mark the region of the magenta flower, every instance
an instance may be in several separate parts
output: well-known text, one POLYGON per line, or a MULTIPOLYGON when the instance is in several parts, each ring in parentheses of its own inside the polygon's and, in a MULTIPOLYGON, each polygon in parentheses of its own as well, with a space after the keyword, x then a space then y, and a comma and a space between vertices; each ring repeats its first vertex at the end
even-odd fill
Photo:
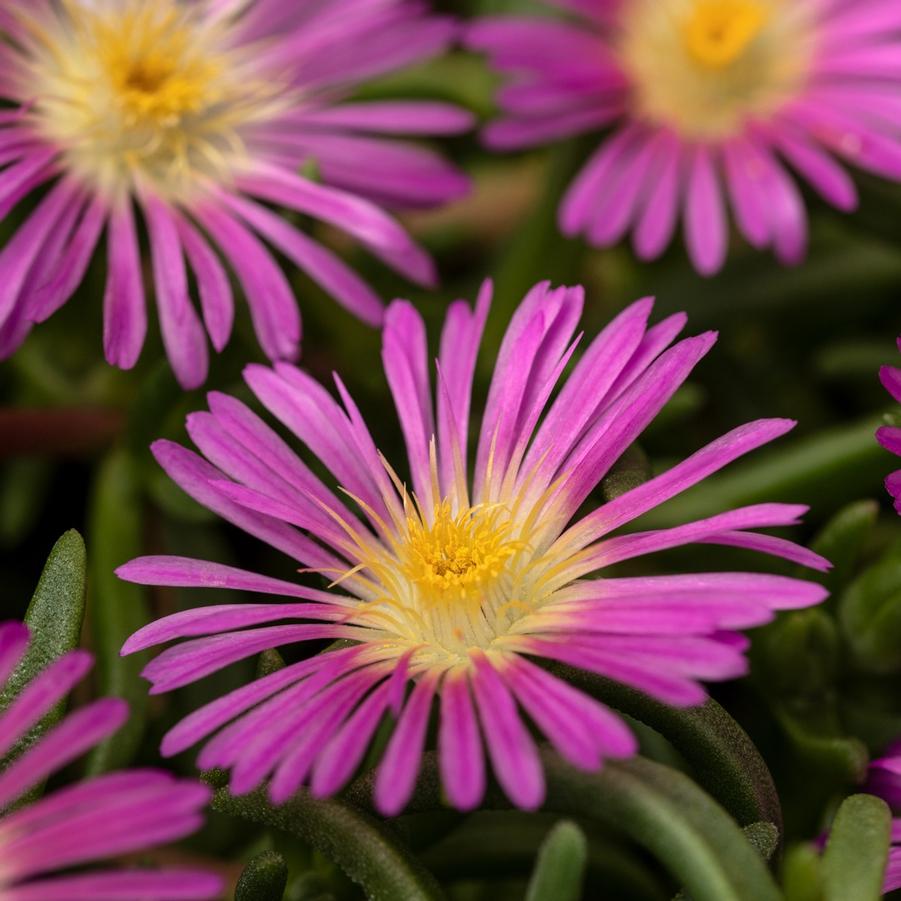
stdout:
MULTIPOLYGON (((901 369, 891 366, 883 366, 880 370, 880 380, 886 389, 897 402, 901 403, 901 369)), ((894 426, 883 426, 877 430, 877 439, 882 446, 897 456, 901 456, 901 428, 894 426)), ((901 515, 901 470, 896 470, 887 477, 885 482, 886 488, 894 500, 894 506, 897 512, 901 515)), ((901 336, 896 343, 901 351, 901 336)))
POLYGON ((728 248, 727 197, 740 231, 755 248, 771 247, 782 262, 798 263, 806 249, 806 216, 797 176, 837 208, 850 211, 858 203, 855 187, 840 159, 891 180, 901 180, 901 142, 896 126, 901 109, 901 5, 885 0, 547 0, 567 13, 566 19, 489 17, 476 22, 468 33, 468 46, 488 53, 496 69, 512 78, 499 94, 500 118, 486 129, 485 141, 496 150, 525 148, 605 128, 611 129, 565 196, 560 212, 560 227, 568 236, 582 235, 594 246, 611 246, 631 231, 635 252, 643 259, 656 258, 667 246, 681 217, 687 248, 697 271, 708 276, 721 268, 728 248))
MULTIPOLYGON (((221 897, 222 881, 210 872, 180 869, 82 869, 105 858, 140 852, 191 834, 203 824, 203 810, 211 794, 205 786, 155 770, 127 770, 99 776, 53 792, 39 800, 10 811, 12 804, 120 728, 129 714, 125 702, 107 697, 72 712, 0 772, 0 809, 9 811, 0 815, 0 897, 6 901, 188 901, 221 897), (80 868, 74 873, 58 873, 72 867, 80 868)), ((94 662, 90 654, 74 650, 51 662, 0 715, 0 757, 6 753, 83 678, 94 662)), ((0 623, 0 682, 5 683, 27 649, 29 629, 17 622, 0 623)))
MULTIPOLYGON (((866 792, 879 796, 896 812, 901 811, 901 742, 896 742, 887 751, 885 756, 871 762, 868 771, 868 778, 864 788, 866 792)), ((892 822, 891 843, 883 888, 885 894, 901 887, 901 819, 895 818, 892 822)))
POLYGON ((635 738, 618 716, 534 662, 542 658, 600 673, 674 705, 696 705, 706 698, 700 680, 730 679, 746 672, 745 639, 737 630, 767 622, 777 609, 806 607, 825 597, 822 586, 777 575, 732 572, 628 577, 606 575, 608 566, 660 550, 696 542, 754 549, 817 568, 829 567, 824 559, 784 539, 752 530, 795 524, 806 507, 761 503, 674 528, 611 537, 611 533, 745 454, 792 429, 788 420, 763 420, 738 428, 668 471, 577 519, 577 513, 605 474, 675 392, 716 340, 713 332, 673 343, 686 321, 678 314, 648 329, 652 300, 641 300, 624 311, 592 342, 551 403, 550 399, 575 349, 584 291, 537 285, 514 314, 500 350, 484 413, 472 470, 467 461, 472 383, 492 290, 486 284, 473 311, 462 301, 450 306, 441 339, 433 404, 424 322, 409 302, 394 302, 386 317, 382 358, 407 447, 411 489, 378 452, 360 412, 336 375, 339 401, 308 375, 289 364, 247 367, 246 381, 259 400, 335 477, 348 501, 328 488, 264 421, 235 398, 211 392, 208 411, 189 415, 187 429, 202 455, 165 440, 152 447, 159 462, 188 495, 333 583, 324 591, 210 562, 176 557, 144 557, 119 568, 120 577, 141 584, 214 587, 292 598, 297 602, 210 606, 178 613, 144 627, 127 641, 123 654, 179 638, 190 639, 160 653, 144 670, 155 694, 178 688, 265 649, 308 640, 346 639, 351 645, 325 651, 240 688, 193 713, 165 736, 163 754, 175 754, 215 734, 199 754, 199 766, 232 768, 231 789, 240 795, 270 778, 270 797, 281 803, 307 782, 316 797, 337 792, 356 771, 378 724, 389 710, 397 724, 377 771, 374 801, 385 815, 400 812, 413 790, 433 702, 440 708, 437 742, 443 785, 452 804, 463 810, 479 805, 486 783, 485 750, 502 789, 522 809, 542 804, 544 777, 527 719, 574 765, 589 770, 636 751, 635 738))
POLYGON ((226 345, 233 325, 233 297, 224 259, 244 290, 260 345, 271 360, 297 358, 302 323, 295 298, 269 247, 276 249, 362 320, 377 326, 384 316, 380 298, 345 263, 266 205, 272 203, 344 230, 393 269, 419 284, 434 282, 432 260, 381 207, 441 204, 467 191, 467 179, 431 151, 397 140, 397 135, 442 135, 468 129, 470 114, 447 104, 423 102, 343 102, 362 82, 437 54, 453 39, 457 28, 451 20, 427 15, 417 0, 329 0, 305 4, 280 0, 8 0, 0 10, 0 34, 3 40, 0 96, 12 106, 0 112, 0 216, 40 192, 39 202, 0 252, 0 357, 13 353, 31 329, 61 307, 78 287, 106 229, 107 269, 104 305, 104 348, 108 362, 126 369, 136 363, 148 329, 136 208, 144 220, 162 337, 175 373, 185 388, 203 383, 208 367, 207 334, 217 352, 226 345), (315 168, 319 181, 299 174, 305 165, 315 168))

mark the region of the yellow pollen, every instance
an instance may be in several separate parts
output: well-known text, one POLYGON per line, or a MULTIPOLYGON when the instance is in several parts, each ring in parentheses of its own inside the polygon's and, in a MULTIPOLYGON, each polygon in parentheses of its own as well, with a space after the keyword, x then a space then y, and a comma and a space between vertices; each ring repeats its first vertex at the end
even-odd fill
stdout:
POLYGON ((768 11, 763 4, 754 0, 697 0, 692 12, 683 24, 683 39, 690 54, 698 63, 713 69, 721 69, 735 61, 745 50, 760 32, 768 17, 768 11))
POLYGON ((131 122, 136 123, 142 119, 150 119, 162 126, 176 124, 185 113, 196 112, 216 99, 215 79, 221 70, 215 61, 193 58, 184 52, 185 33, 176 31, 170 37, 170 45, 159 48, 148 46, 149 41, 143 40, 134 48, 111 41, 102 60, 106 67, 110 83, 118 94, 122 109, 131 122), (177 61, 178 57, 183 58, 180 67, 177 61))
POLYGON ((407 517, 407 539, 402 550, 403 572, 418 588, 426 604, 479 602, 479 594, 502 574, 511 558, 525 548, 525 543, 512 539, 504 508, 497 506, 470 508, 454 515, 447 500, 435 505, 431 525, 424 525, 417 516, 407 517))

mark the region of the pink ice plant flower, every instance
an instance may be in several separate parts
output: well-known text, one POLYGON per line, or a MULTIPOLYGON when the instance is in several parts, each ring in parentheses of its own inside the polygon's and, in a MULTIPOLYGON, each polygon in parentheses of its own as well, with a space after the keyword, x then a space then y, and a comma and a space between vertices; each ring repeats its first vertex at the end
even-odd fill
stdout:
MULTIPOLYGON (((871 762, 868 771, 868 778, 863 791, 882 797, 895 813, 901 813, 901 740, 888 747, 884 756, 871 762)), ((892 822, 891 840, 883 890, 884 894, 901 888, 901 819, 895 817, 892 822)))
POLYGON ((670 243, 680 218, 686 246, 696 269, 707 276, 721 269, 727 253, 729 205, 739 230, 754 248, 771 247, 780 260, 793 265, 804 257, 807 240, 806 209, 797 181, 805 182, 835 208, 849 212, 858 204, 857 192, 843 162, 894 181, 901 181, 901 5, 893 0, 545 0, 564 15, 556 18, 488 17, 476 21, 467 33, 469 47, 487 53, 494 68, 509 79, 498 95, 499 117, 486 128, 485 141, 496 150, 522 149, 604 129, 600 145, 567 192, 558 215, 562 232, 601 247, 613 245, 630 232, 636 254, 643 259, 657 258, 670 243))
MULTIPOLYGON (((168 867, 159 870, 91 866, 102 860, 143 851, 184 837, 196 831, 203 823, 203 810, 209 799, 210 789, 194 781, 177 779, 164 771, 145 769, 126 770, 95 777, 54 791, 35 801, 20 801, 26 794, 118 730, 128 717, 128 707, 121 699, 103 698, 70 713, 18 756, 6 761, 0 773, 0 821, 0 900, 9 901, 196 901, 221 897, 223 881, 211 872, 168 867)), ((10 753, 18 741, 63 699, 93 666, 91 654, 75 649, 50 662, 0 714, 0 758, 10 753)), ((0 683, 6 684, 29 646, 29 629, 19 622, 0 623, 0 683)))
MULTIPOLYGON (((880 381, 896 402, 901 403, 901 369, 887 365, 880 368, 880 381)), ((897 456, 901 456, 901 429, 897 426, 883 426, 877 430, 877 439, 882 446, 897 456)), ((894 500, 894 506, 897 512, 901 515, 901 470, 896 470, 887 477, 885 483, 887 490, 894 500)), ((901 336, 897 341, 898 350, 901 350, 901 336)))
POLYGON ((452 105, 425 101, 354 102, 350 96, 363 82, 439 54, 455 37, 458 27, 449 18, 430 15, 419 0, 336 0, 300 3, 276 0, 11 0, 0 8, 0 95, 9 105, 0 112, 0 219, 21 202, 35 203, 0 252, 0 357, 12 354, 32 328, 63 306, 80 284, 105 231, 104 349, 108 362, 127 370, 137 362, 148 329, 139 220, 143 221, 162 339, 175 373, 185 388, 203 383, 208 367, 207 336, 217 352, 228 343, 235 311, 229 271, 242 286, 261 347, 271 360, 296 359, 301 339, 301 317, 288 280, 272 254, 274 248, 364 322, 379 325, 385 308, 375 292, 340 258, 271 207, 282 207, 342 230, 393 269, 416 283, 433 284, 433 262, 384 208, 440 204, 467 192, 467 179, 435 153, 398 137, 455 134, 470 127, 470 114, 452 105))
POLYGON ((382 359, 407 448, 409 487, 378 451, 361 413, 336 375, 337 398, 307 374, 287 363, 248 366, 245 380, 262 405, 333 474, 343 497, 324 484, 273 428, 236 398, 211 392, 208 411, 189 415, 186 426, 199 454, 170 441, 157 441, 152 452, 171 478, 197 501, 310 570, 327 575, 332 584, 324 591, 216 563, 179 557, 142 557, 118 569, 120 577, 141 584, 229 589, 278 597, 278 602, 201 607, 165 617, 132 635, 123 653, 186 638, 157 656, 143 671, 155 694, 176 689, 266 649, 315 639, 350 641, 258 679, 200 708, 167 733, 162 753, 173 755, 207 739, 198 766, 231 768, 231 790, 241 795, 268 780, 271 800, 282 803, 306 783, 316 797, 339 791, 357 769, 376 729, 387 713, 397 721, 375 775, 375 804, 387 816, 402 810, 414 789, 432 707, 438 707, 437 750, 444 789, 451 804, 462 810, 477 807, 486 787, 486 751, 497 780, 513 803, 526 810, 541 805, 546 788, 530 721, 566 760, 587 771, 636 752, 636 739, 621 718, 535 661, 544 660, 577 667, 620 681, 674 706, 697 705, 706 698, 700 681, 730 679, 746 673, 746 640, 738 630, 768 622, 775 611, 816 605, 826 594, 820 585, 778 575, 734 572, 641 576, 612 575, 609 566, 689 543, 749 548, 819 569, 829 567, 823 558, 785 539, 754 530, 794 525, 807 508, 794 504, 758 503, 678 527, 611 535, 732 461, 791 430, 793 421, 761 420, 736 429, 657 477, 579 516, 593 489, 677 390, 715 341, 713 332, 675 341, 686 320, 680 313, 648 328, 653 300, 642 299, 621 313, 591 343, 566 380, 561 379, 576 350, 584 290, 537 285, 522 302, 506 330, 487 397, 472 468, 467 459, 474 369, 492 295, 486 283, 473 309, 463 300, 450 305, 441 336, 433 401, 425 324, 411 304, 398 300, 387 310, 382 359))

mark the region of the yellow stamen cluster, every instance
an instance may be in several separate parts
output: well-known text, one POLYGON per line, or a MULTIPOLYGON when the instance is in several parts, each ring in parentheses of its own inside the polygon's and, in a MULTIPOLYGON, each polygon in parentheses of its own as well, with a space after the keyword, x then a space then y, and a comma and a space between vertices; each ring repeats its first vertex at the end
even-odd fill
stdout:
POLYGON ((428 509, 403 493, 405 517, 397 517, 386 542, 364 537, 347 527, 353 543, 346 556, 358 562, 332 584, 348 584, 363 600, 348 621, 384 631, 386 639, 417 646, 420 659, 464 661, 472 648, 489 649, 498 636, 505 634, 512 622, 534 611, 545 595, 542 576, 548 562, 536 554, 528 538, 532 521, 518 519, 508 506, 496 502, 469 506, 444 498, 428 509))
POLYGON ((481 593, 501 575, 511 558, 526 547, 522 541, 513 540, 507 514, 502 507, 471 508, 454 515, 447 500, 436 505, 431 523, 425 526, 417 516, 407 517, 408 534, 403 551, 403 570, 410 580, 419 587, 422 598, 427 604, 458 604, 479 603, 481 593))
POLYGON ((767 8, 758 0, 699 0, 683 24, 683 39, 692 57, 702 65, 715 69, 721 69, 737 59, 760 32, 768 17, 767 8))
POLYGON ((622 4, 622 14, 615 48, 633 86, 635 112, 652 124, 668 126, 687 139, 714 140, 727 139, 742 132, 749 120, 767 117, 796 94, 805 82, 813 53, 810 5, 788 0, 628 0, 622 4))
POLYGON ((291 88, 260 68, 266 56, 235 48, 228 30, 234 26, 229 20, 201 16, 201 5, 172 0, 62 0, 55 17, 33 16, 23 5, 19 13, 30 38, 20 48, 19 92, 29 100, 29 115, 46 140, 60 148, 69 171, 94 188, 114 195, 147 187, 169 198, 186 200, 207 180, 226 182, 245 161, 247 129, 274 116, 285 104, 291 88))
POLYGON ((222 75, 220 59, 208 56, 191 45, 190 29, 185 27, 174 9, 163 9, 156 14, 151 7, 145 7, 118 23, 96 18, 92 22, 95 32, 93 39, 98 48, 100 61, 114 93, 118 96, 124 118, 130 126, 149 120, 162 128, 176 127, 184 118, 221 99, 221 88, 216 79, 222 75), (113 34, 112 27, 121 23, 127 30, 125 34, 113 34))

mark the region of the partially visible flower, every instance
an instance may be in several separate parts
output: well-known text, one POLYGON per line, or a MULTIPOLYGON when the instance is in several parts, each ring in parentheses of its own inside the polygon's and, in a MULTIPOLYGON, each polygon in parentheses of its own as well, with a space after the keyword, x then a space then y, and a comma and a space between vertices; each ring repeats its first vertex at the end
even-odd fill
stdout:
POLYGON ((789 541, 752 530, 796 524, 805 506, 761 503, 676 527, 610 537, 614 532, 743 455, 791 430, 791 420, 763 420, 738 428, 652 480, 576 519, 594 488, 681 385, 716 340, 713 332, 673 343, 686 321, 680 314, 648 328, 652 300, 641 300, 624 311, 592 342, 565 382, 558 384, 575 350, 584 291, 539 284, 523 300, 504 335, 487 399, 472 469, 467 461, 473 376, 491 294, 486 284, 474 310, 460 300, 449 308, 441 338, 433 403, 424 322, 409 302, 390 306, 383 337, 383 361, 407 447, 410 488, 380 454, 356 405, 336 375, 340 403, 310 376, 289 364, 248 367, 245 380, 262 404, 329 469, 352 504, 328 488, 269 425, 236 398, 210 393, 210 411, 189 415, 187 429, 202 456, 166 440, 155 443, 154 453, 171 478, 200 503, 333 582, 325 591, 210 562, 177 557, 144 557, 119 568, 121 578, 145 584, 229 588, 300 601, 204 607, 175 614, 144 627, 125 644, 124 654, 181 637, 190 639, 163 652, 144 670, 155 694, 178 688, 265 649, 302 641, 342 639, 352 643, 303 660, 227 694, 190 715, 165 736, 163 754, 175 754, 214 735, 199 754, 199 766, 232 768, 231 791, 245 793, 271 777, 270 796, 281 803, 307 782, 316 797, 335 793, 354 774, 380 721, 389 711, 398 720, 375 777, 375 804, 387 815, 401 811, 414 788, 433 701, 440 707, 437 746, 443 785, 452 804, 464 810, 479 805, 486 782, 485 750, 501 787, 518 807, 535 808, 544 800, 544 780, 530 721, 570 763, 588 770, 635 752, 635 739, 621 718, 533 661, 543 659, 602 674, 676 706, 699 704, 706 696, 700 681, 736 678, 746 672, 744 628, 770 621, 776 610, 814 605, 826 595, 821 586, 780 575, 733 572, 648 576, 613 576, 607 568, 657 551, 693 543, 749 548, 821 569, 829 563, 789 541))
MULTIPOLYGON (((119 729, 129 714, 126 703, 118 699, 100 699, 70 714, 0 770, 0 824, 0 898, 7 901, 188 901, 219 897, 223 887, 220 877, 200 870, 119 868, 83 869, 105 859, 141 852, 194 833, 203 823, 203 810, 211 794, 204 785, 155 770, 127 770, 100 776, 60 789, 14 810, 8 809, 32 789, 119 729)), ((91 654, 74 650, 51 662, 18 696, 0 716, 0 757, 4 756, 82 679, 94 662, 91 654)), ((29 630, 19 622, 0 623, 0 682, 5 684, 28 647, 29 630)))
POLYGON ((564 20, 491 16, 475 22, 468 34, 468 46, 488 53, 495 69, 511 78, 497 96, 502 115, 485 132, 486 143, 497 150, 530 147, 609 127, 609 131, 563 200, 559 225, 568 236, 582 235, 594 246, 613 245, 631 231, 635 253, 644 260, 656 257, 668 246, 681 216, 687 249, 697 270, 705 275, 718 271, 726 258, 729 230, 726 197, 740 231, 755 248, 771 247, 782 262, 798 263, 806 252, 806 214, 797 176, 835 207, 848 211, 857 205, 857 192, 840 159, 895 182, 901 180, 901 138, 896 127, 901 110, 901 4, 888 0, 546 0, 568 14, 564 20))
MULTIPOLYGON (((895 813, 901 813, 901 742, 895 742, 886 752, 885 756, 871 762, 868 771, 868 778, 863 791, 882 797, 895 813)), ((891 844, 883 889, 885 894, 901 887, 901 819, 895 818, 892 822, 891 844)))
POLYGON ((424 102, 344 102, 363 82, 439 53, 457 33, 452 20, 428 15, 417 0, 327 0, 301 3, 279 0, 7 0, 0 10, 0 97, 12 104, 0 113, 0 219, 40 191, 37 205, 0 251, 0 357, 14 352, 31 329, 61 307, 78 287, 106 229, 107 271, 104 304, 104 347, 108 362, 126 369, 136 364, 147 330, 142 242, 135 210, 143 216, 162 337, 176 375, 186 388, 203 383, 208 367, 207 333, 217 352, 229 341, 234 312, 231 282, 221 255, 244 289, 259 342, 270 360, 295 359, 301 342, 301 321, 292 289, 266 243, 294 263, 343 305, 369 324, 380 324, 384 306, 371 288, 340 259, 266 204, 273 204, 342 229, 396 271, 421 284, 433 283, 432 260, 381 207, 438 205, 467 191, 467 179, 433 152, 396 140, 397 135, 443 135, 469 128, 470 114, 448 104, 424 102), (301 173, 304 167, 315 168, 319 181, 301 173))
MULTIPOLYGON (((883 366, 880 370, 880 380, 886 389, 897 402, 901 403, 901 369, 891 366, 883 366)), ((897 456, 901 456, 901 428, 894 426, 883 426, 877 430, 877 439, 882 446, 897 456)), ((901 470, 896 470, 887 477, 885 482, 886 488, 894 500, 894 508, 901 515, 901 470)), ((901 336, 897 341, 898 350, 901 350, 901 336)))

